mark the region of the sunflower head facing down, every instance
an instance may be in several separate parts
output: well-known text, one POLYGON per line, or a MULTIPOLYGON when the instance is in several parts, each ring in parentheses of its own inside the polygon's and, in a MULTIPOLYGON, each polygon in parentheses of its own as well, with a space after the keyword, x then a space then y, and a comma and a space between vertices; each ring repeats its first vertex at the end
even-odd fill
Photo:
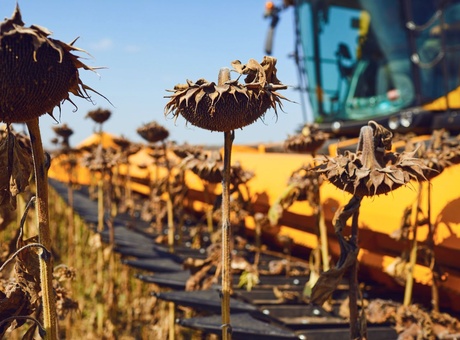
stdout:
POLYGON ((339 155, 336 157, 325 156, 319 160, 323 162, 317 168, 318 172, 324 174, 329 181, 337 187, 350 193, 357 196, 371 196, 385 194, 402 186, 406 185, 412 180, 426 180, 425 173, 431 170, 421 159, 414 157, 416 151, 397 153, 390 152, 391 148, 392 133, 382 126, 371 120, 367 126, 362 127, 360 132, 359 141, 356 152, 347 152, 343 155, 339 155))
POLYGON ((320 130, 317 124, 305 124, 300 132, 296 135, 290 136, 285 140, 284 147, 288 150, 293 152, 310 153, 315 153, 325 142, 329 138, 329 134, 325 133, 324 131, 320 130))
POLYGON ((154 121, 151 122, 143 125, 137 129, 137 133, 145 140, 150 143, 154 143, 165 140, 169 136, 169 132, 166 128, 154 121))
POLYGON ((98 124, 102 124, 108 120, 111 116, 111 111, 107 109, 97 108, 97 109, 89 111, 85 117, 85 118, 89 118, 98 124))
POLYGON ((263 116, 268 109, 273 108, 276 114, 277 106, 281 107, 281 99, 287 99, 275 91, 288 88, 276 78, 276 59, 271 57, 265 57, 261 63, 251 58, 246 65, 237 60, 232 63, 233 69, 241 75, 245 75, 244 83, 240 83, 238 79, 226 81, 218 85, 201 78, 195 82, 188 80, 186 84, 175 85, 172 95, 166 97, 170 99, 165 108, 165 115, 172 114, 176 119, 180 114, 191 124, 207 130, 225 132, 241 128, 252 123, 263 116))
POLYGON ((69 44, 50 38, 51 32, 45 28, 34 25, 25 28, 18 5, 14 12, 10 19, 5 19, 0 25, 0 121, 7 123, 22 123, 38 117, 46 113, 52 115, 53 110, 57 105, 59 109, 62 102, 69 99, 69 94, 90 100, 87 90, 95 91, 83 84, 79 76, 78 69, 95 70, 83 63, 72 52, 83 52, 78 48, 73 46, 73 42, 69 44))

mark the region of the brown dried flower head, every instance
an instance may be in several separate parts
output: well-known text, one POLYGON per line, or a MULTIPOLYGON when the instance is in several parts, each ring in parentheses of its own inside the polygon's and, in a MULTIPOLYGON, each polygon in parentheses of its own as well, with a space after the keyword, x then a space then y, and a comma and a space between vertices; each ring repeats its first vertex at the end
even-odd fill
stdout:
POLYGON ((181 145, 173 145, 172 150, 176 156, 183 159, 190 155, 198 156, 203 150, 202 147, 194 146, 185 143, 181 145))
MULTIPOLYGON (((222 182, 223 176, 223 159, 221 153, 218 151, 204 151, 197 155, 191 154, 182 160, 181 164, 179 166, 190 170, 204 180, 210 183, 218 183, 222 182)), ((249 171, 244 170, 237 161, 230 169, 230 182, 235 186, 245 183, 254 177, 254 173, 249 171)))
POLYGON ((457 137, 448 144, 450 151, 451 149, 451 154, 448 158, 450 163, 453 164, 459 164, 460 162, 460 135, 457 136, 457 137))
POLYGON ((442 135, 441 131, 433 131, 431 138, 428 145, 424 143, 419 143, 415 144, 411 139, 405 145, 405 152, 415 152, 415 155, 422 160, 429 169, 425 169, 423 172, 427 180, 430 180, 440 174, 449 164, 447 160, 440 147, 442 143, 441 141, 444 137, 442 135))
POLYGON ((275 201, 270 208, 267 216, 271 226, 276 226, 284 211, 294 204, 297 201, 308 201, 311 207, 317 207, 316 190, 322 182, 322 178, 315 172, 313 167, 309 164, 301 166, 298 170, 293 171, 287 183, 287 187, 275 201))
POLYGON ((146 124, 137 129, 137 133, 144 139, 148 142, 150 143, 154 143, 165 140, 169 135, 169 131, 161 125, 154 121, 151 122, 146 124))
POLYGON ((127 149, 123 149, 123 153, 124 153, 128 156, 130 156, 139 152, 142 148, 142 146, 141 145, 136 143, 132 143, 127 149))
POLYGON ((425 177, 430 180, 442 173, 445 168, 460 162, 460 144, 458 139, 451 138, 448 132, 443 129, 433 131, 430 139, 427 144, 423 143, 418 143, 416 146, 412 141, 408 141, 405 146, 405 151, 410 151, 417 150, 416 155, 423 160, 425 164, 429 169, 424 171, 425 177))
POLYGON ((104 148, 101 144, 94 148, 91 154, 85 155, 82 159, 83 165, 92 171, 103 171, 108 170, 114 167, 120 159, 120 155, 112 148, 104 148))
POLYGON ((186 84, 175 85, 172 96, 166 96, 170 99, 165 108, 165 115, 171 114, 176 118, 181 115, 191 124, 207 130, 224 132, 241 128, 252 123, 263 116, 269 108, 273 108, 276 114, 277 106, 281 107, 281 99, 287 99, 275 91, 288 88, 276 78, 276 59, 271 57, 265 57, 260 64, 251 58, 246 65, 237 60, 232 63, 234 70, 241 75, 246 75, 244 84, 238 82, 238 79, 227 81, 222 84, 217 85, 204 79, 200 79, 195 82, 188 80, 186 84))
POLYGON ((72 129, 67 126, 67 124, 64 124, 60 126, 53 127, 53 131, 59 136, 64 138, 65 139, 69 138, 74 132, 72 129))
POLYGON ((231 183, 236 186, 240 184, 245 184, 255 176, 255 173, 252 171, 243 169, 243 168, 239 162, 235 162, 231 167, 231 183))
POLYGON ((133 143, 129 140, 123 136, 119 136, 121 137, 114 137, 113 140, 115 144, 119 147, 119 151, 121 154, 120 161, 123 163, 129 162, 128 159, 129 156, 135 154, 141 150, 141 145, 136 143, 133 143))
POLYGON ((289 136, 286 140, 284 144, 286 149, 290 151, 296 152, 307 153, 313 153, 317 151, 324 143, 329 137, 330 135, 319 129, 317 124, 305 124, 300 133, 293 136, 289 136))
POLYGON ((51 33, 48 29, 34 25, 25 28, 18 5, 11 18, 4 20, 0 25, 0 121, 7 123, 15 123, 24 122, 40 116, 46 113, 52 115, 53 110, 57 105, 60 109, 61 102, 69 100, 69 93, 90 100, 87 90, 95 91, 83 84, 79 76, 78 69, 95 70, 82 63, 72 52, 85 52, 73 46, 73 42, 69 44, 48 37, 51 33))
POLYGON ((451 138, 447 132, 442 130, 437 133, 442 136, 438 139, 435 131, 434 130, 432 139, 436 139, 432 144, 431 149, 436 150, 437 155, 440 163, 444 163, 445 167, 453 165, 460 163, 460 134, 455 138, 451 138))
POLYGON ((101 124, 108 120, 109 119, 111 115, 111 111, 110 110, 98 108, 99 109, 89 111, 85 117, 85 118, 89 118, 93 120, 95 122, 99 124, 101 124))
POLYGON ((416 151, 397 153, 388 152, 391 148, 392 133, 374 121, 370 121, 367 126, 361 128, 359 141, 356 153, 347 152, 343 155, 339 155, 335 157, 326 156, 320 159, 323 163, 316 168, 318 172, 324 174, 329 181, 337 187, 357 196, 372 196, 381 194, 385 194, 401 186, 406 185, 412 180, 427 180, 423 173, 430 169, 421 159, 413 157, 416 151))
POLYGON ((309 164, 308 164, 301 167, 293 172, 288 180, 288 186, 293 186, 296 188, 295 195, 295 201, 304 201, 306 200, 313 204, 314 198, 314 192, 313 188, 318 186, 322 184, 322 179, 320 176, 316 175, 314 171, 312 171, 313 167, 309 164))
POLYGON ((201 179, 210 183, 219 183, 222 181, 223 165, 223 161, 222 156, 219 151, 212 151, 210 152, 203 152, 196 156, 191 154, 187 157, 183 159, 180 166, 190 170, 201 178, 201 179))
POLYGON ((113 142, 123 150, 129 148, 129 146, 133 143, 123 136, 119 136, 121 137, 113 137, 113 142))

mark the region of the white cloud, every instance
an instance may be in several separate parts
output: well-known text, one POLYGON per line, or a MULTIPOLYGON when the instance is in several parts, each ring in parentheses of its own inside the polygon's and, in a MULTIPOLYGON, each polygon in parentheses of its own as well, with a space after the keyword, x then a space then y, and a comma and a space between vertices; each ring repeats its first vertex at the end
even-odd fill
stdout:
POLYGON ((100 40, 91 44, 91 49, 94 50, 101 51, 105 51, 110 50, 113 46, 113 41, 109 38, 104 38, 100 40))
POLYGON ((124 48, 124 49, 127 53, 131 53, 133 54, 137 53, 141 51, 141 47, 137 45, 126 45, 124 48))

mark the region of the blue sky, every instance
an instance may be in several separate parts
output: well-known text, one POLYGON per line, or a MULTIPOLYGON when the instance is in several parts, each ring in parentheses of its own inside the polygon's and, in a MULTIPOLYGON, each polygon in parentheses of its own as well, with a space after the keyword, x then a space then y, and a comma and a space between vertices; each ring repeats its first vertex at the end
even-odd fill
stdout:
MULTIPOLYGON (((216 82, 220 67, 230 67, 231 61, 238 59, 245 63, 251 58, 261 61, 264 55, 264 43, 269 21, 263 18, 265 0, 206 0, 194 1, 186 0, 168 1, 138 0, 134 1, 44 0, 21 0, 19 4, 26 27, 35 24, 46 27, 53 32, 53 38, 68 42, 80 37, 75 45, 90 53, 85 62, 90 66, 104 66, 97 74, 87 71, 81 71, 80 76, 86 84, 108 97, 113 106, 97 95, 92 96, 95 105, 79 98, 74 98, 78 111, 68 102, 63 105, 60 122, 68 124, 75 132, 70 141, 75 145, 91 134, 94 128, 93 121, 84 118, 88 111, 100 107, 112 110, 112 117, 104 126, 105 131, 124 136, 134 141, 142 141, 135 131, 139 126, 154 120, 166 127, 170 132, 170 140, 195 144, 223 144, 223 134, 204 130, 187 124, 183 117, 175 121, 163 116, 167 90, 188 79, 195 80, 202 78, 216 82)), ((264 119, 236 132, 235 144, 282 141, 303 122, 299 93, 291 88, 281 93, 296 103, 284 103, 284 113, 278 110, 278 119, 273 110, 267 112, 264 119)), ((278 77, 285 85, 297 86, 297 72, 293 60, 288 55, 294 51, 294 25, 292 7, 284 12, 275 35, 273 56, 277 58, 278 77)), ((51 128, 57 124, 47 115, 40 119, 45 146, 49 146, 54 133, 51 128)), ((16 4, 16 0, 0 0, 0 8, 3 18, 10 17, 16 4)), ((55 116, 60 118, 56 109, 55 116)))

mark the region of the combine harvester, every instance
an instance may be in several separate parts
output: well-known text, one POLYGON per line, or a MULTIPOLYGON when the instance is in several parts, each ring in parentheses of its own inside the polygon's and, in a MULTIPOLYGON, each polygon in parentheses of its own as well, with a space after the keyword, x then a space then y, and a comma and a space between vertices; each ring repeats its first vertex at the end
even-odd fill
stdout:
MULTIPOLYGON (((266 45, 266 53, 271 54, 275 29, 281 14, 286 8, 294 11, 296 46, 293 57, 297 65, 305 119, 308 103, 320 130, 331 135, 326 152, 333 156, 342 150, 356 150, 360 128, 372 120, 388 128, 400 139, 392 147, 400 152, 409 143, 429 142, 434 130, 446 131, 453 140, 460 130, 460 1, 408 0, 373 1, 363 0, 350 0, 314 1, 285 1, 279 6, 267 2, 265 15, 271 19, 266 45)), ((414 271, 414 277, 422 296, 429 300, 433 274, 439 289, 441 304, 459 312, 460 282, 460 262, 456 259, 460 254, 460 181, 458 165, 451 165, 422 189, 419 197, 418 184, 398 189, 390 194, 364 199, 360 212, 360 250, 359 257, 362 271, 369 277, 394 289, 396 281, 389 274, 397 275, 402 253, 412 247, 391 237, 399 230, 411 206, 417 204, 418 216, 412 218, 412 225, 418 225, 416 235, 420 251, 414 271), (433 239, 435 256, 428 261, 422 254, 433 239)), ((316 246, 312 228, 313 212, 306 209, 305 204, 295 203, 279 222, 283 224, 280 231, 292 236, 295 242, 312 249, 316 246)), ((325 182, 321 187, 321 199, 328 230, 332 234, 332 219, 337 208, 348 201, 350 195, 325 182)), ((286 160, 269 161, 268 158, 289 158, 289 155, 259 156, 271 170, 265 179, 273 190, 281 173, 272 164, 292 164, 286 160)), ((259 167, 253 157, 244 158, 237 154, 233 157, 249 168, 259 167)), ((331 252, 337 256, 338 246, 330 241, 331 252)), ((459 153, 458 139, 450 145, 457 145, 451 152, 459 153)), ((269 197, 276 197, 276 193, 270 193, 269 197)), ((252 186, 261 179, 255 179, 252 186)))

